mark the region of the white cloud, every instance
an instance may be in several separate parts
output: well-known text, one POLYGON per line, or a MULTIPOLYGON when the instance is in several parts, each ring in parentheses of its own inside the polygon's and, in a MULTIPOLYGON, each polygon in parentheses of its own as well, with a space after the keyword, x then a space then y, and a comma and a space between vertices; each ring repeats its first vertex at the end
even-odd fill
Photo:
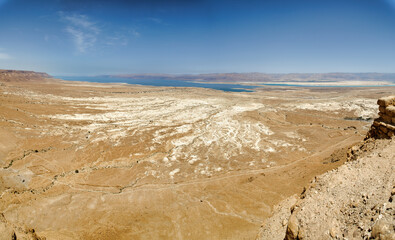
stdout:
POLYGON ((64 16, 64 20, 68 21, 71 24, 75 26, 91 32, 95 34, 99 34, 100 30, 96 25, 97 24, 93 22, 89 20, 89 19, 86 15, 74 14, 75 15, 68 16, 64 16))
POLYGON ((7 60, 12 58, 8 55, 9 54, 4 53, 0 53, 0 60, 7 60))
POLYGON ((162 19, 151 17, 150 17, 146 19, 155 23, 159 24, 163 23, 162 19))
POLYGON ((112 37, 107 37, 106 41, 105 39, 105 43, 106 45, 115 46, 119 46, 117 45, 126 46, 128 43, 128 39, 122 36, 110 36, 112 37))
POLYGON ((93 47, 97 39, 95 34, 92 34, 71 26, 69 26, 66 28, 66 32, 68 32, 72 37, 74 42, 77 49, 80 53, 85 53, 87 49, 93 47))
MULTIPOLYGON (((59 12, 59 16, 61 21, 66 24, 64 30, 71 38, 73 42, 77 52, 82 54, 91 50, 96 46, 104 47, 123 47, 128 45, 131 40, 141 37, 140 31, 133 27, 115 27, 108 23, 103 23, 99 28, 99 23, 94 21, 86 15, 80 14, 72 14, 63 12, 59 12)), ((50 37, 44 37, 44 41, 48 41, 50 37)), ((161 21, 160 19, 150 20, 158 22, 161 21)), ((95 49, 99 51, 98 47, 95 49)))
POLYGON ((134 29, 132 29, 131 32, 132 35, 136 38, 140 37, 141 34, 137 31, 134 29))
POLYGON ((97 38, 101 31, 99 27, 85 15, 76 14, 70 15, 66 15, 61 12, 60 15, 62 20, 67 23, 65 30, 68 34, 70 34, 73 39, 77 51, 81 53, 85 53, 89 49, 93 47, 97 40, 97 38))
POLYGON ((107 33, 105 37, 100 38, 101 41, 108 46, 127 46, 131 40, 139 38, 141 36, 139 32, 134 28, 122 28, 124 29, 113 30, 112 32, 108 33, 107 33))

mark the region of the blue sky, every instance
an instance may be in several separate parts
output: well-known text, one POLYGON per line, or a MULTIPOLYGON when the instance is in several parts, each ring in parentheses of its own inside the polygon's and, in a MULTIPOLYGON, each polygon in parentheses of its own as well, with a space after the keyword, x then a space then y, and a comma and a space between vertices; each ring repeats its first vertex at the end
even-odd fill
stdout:
POLYGON ((395 0, 263 0, 259 1, 205 0, 161 0, 132 1, 122 0, 107 1, 103 0, 0 0, 0 69, 22 69, 48 72, 54 75, 85 75, 131 73, 191 73, 246 72, 285 73, 296 72, 395 72, 395 0))

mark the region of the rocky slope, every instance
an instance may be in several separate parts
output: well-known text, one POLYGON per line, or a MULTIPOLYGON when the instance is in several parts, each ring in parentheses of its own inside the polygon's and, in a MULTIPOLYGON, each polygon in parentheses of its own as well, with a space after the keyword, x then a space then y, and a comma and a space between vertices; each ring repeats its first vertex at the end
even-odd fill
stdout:
MULTIPOLYGON (((264 223, 259 236, 260 239, 389 239, 395 239, 395 186, 395 139, 389 139, 392 126, 387 120, 385 126, 390 128, 377 127, 377 123, 381 123, 385 120, 381 117, 377 119, 369 132, 367 139, 362 143, 351 148, 349 152, 349 161, 337 169, 328 172, 314 179, 306 190, 305 189, 299 198, 294 196, 281 203, 276 209, 276 213, 264 223), (369 138, 373 136, 387 139, 379 139, 369 138)), ((380 112, 384 106, 390 109, 395 97, 379 99, 380 112)))
POLYGON ((387 147, 386 143, 380 144, 385 146, 380 146, 366 156, 355 161, 347 163, 341 167, 315 179, 310 187, 302 196, 301 201, 297 202, 291 210, 292 214, 289 219, 286 235, 286 239, 331 239, 366 239, 371 237, 377 239, 395 239, 394 224, 395 206, 392 200, 395 192, 394 186, 395 180, 395 169, 394 165, 395 153, 395 142, 390 141, 387 147))

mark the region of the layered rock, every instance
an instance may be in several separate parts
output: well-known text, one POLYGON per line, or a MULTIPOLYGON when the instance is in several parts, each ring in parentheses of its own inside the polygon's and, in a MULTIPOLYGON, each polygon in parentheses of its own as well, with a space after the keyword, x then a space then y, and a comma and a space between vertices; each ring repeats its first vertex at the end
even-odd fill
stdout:
POLYGON ((387 96, 389 97, 384 97, 379 99, 377 102, 379 106, 379 113, 378 113, 380 117, 374 120, 373 124, 369 132, 368 133, 367 138, 390 138, 394 136, 395 134, 395 96, 387 96))

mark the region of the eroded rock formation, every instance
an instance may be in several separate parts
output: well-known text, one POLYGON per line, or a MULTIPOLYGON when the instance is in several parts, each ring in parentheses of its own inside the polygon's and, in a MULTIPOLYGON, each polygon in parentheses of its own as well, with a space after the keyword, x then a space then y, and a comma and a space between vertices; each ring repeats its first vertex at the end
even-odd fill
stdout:
POLYGON ((387 96, 389 97, 385 97, 378 99, 377 103, 379 106, 379 118, 375 119, 371 128, 367 136, 367 138, 371 137, 376 138, 390 138, 394 136, 395 134, 395 96, 387 96))

